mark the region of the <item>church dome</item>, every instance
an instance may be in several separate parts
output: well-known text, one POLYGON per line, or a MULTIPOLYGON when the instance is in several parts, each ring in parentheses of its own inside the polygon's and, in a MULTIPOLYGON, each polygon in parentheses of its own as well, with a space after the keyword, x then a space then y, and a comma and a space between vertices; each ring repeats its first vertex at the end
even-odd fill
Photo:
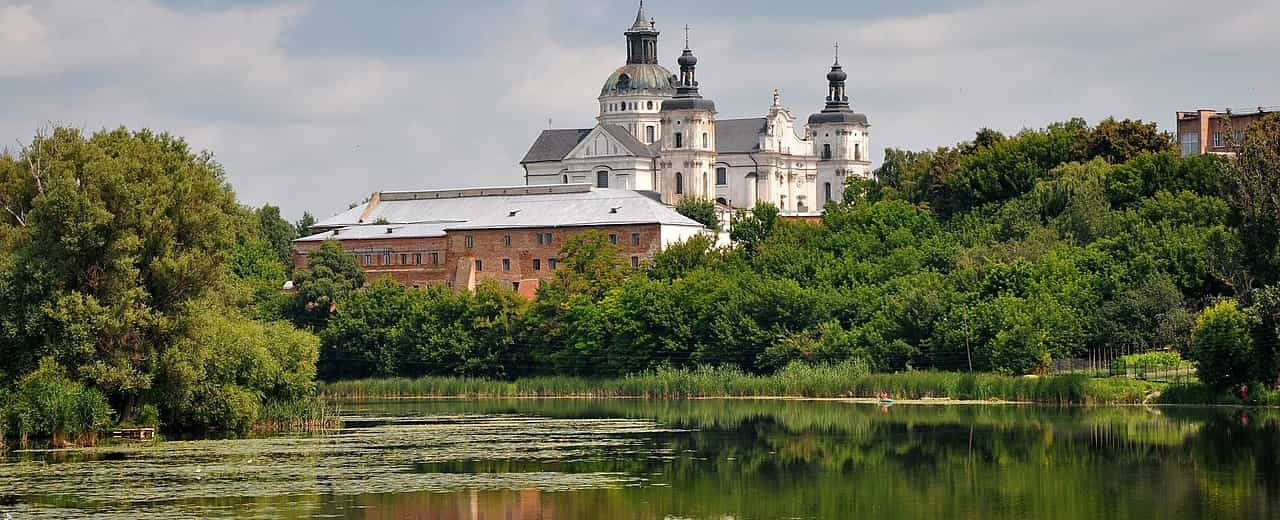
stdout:
POLYGON ((624 94, 637 93, 656 94, 669 96, 675 94, 675 86, 673 82, 673 74, 660 65, 644 63, 636 63, 623 66, 614 71, 602 87, 600 97, 624 94))

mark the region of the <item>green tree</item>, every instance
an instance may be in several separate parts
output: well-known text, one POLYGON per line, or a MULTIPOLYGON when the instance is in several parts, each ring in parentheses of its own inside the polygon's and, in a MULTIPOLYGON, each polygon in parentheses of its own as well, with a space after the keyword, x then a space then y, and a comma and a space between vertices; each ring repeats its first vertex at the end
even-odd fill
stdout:
POLYGON ((1159 131, 1156 123, 1127 119, 1119 121, 1110 117, 1100 122, 1084 134, 1083 138, 1076 143, 1076 160, 1087 161, 1096 158, 1101 158, 1112 164, 1124 163, 1145 152, 1164 152, 1174 149, 1174 142, 1171 133, 1159 131))
POLYGON ((677 212, 701 224, 708 229, 718 231, 720 228, 720 223, 715 202, 709 199, 704 199, 692 197, 686 197, 679 200, 675 207, 677 212))
POLYGON ((687 273, 697 268, 711 266, 718 255, 715 245, 716 239, 709 234, 700 233, 680 242, 669 245, 655 256, 648 271, 650 276, 657 279, 670 280, 682 277, 687 273))
POLYGON ((731 239, 741 245, 748 254, 753 254, 761 243, 766 239, 773 230, 776 224, 779 211, 775 205, 767 202, 758 202, 754 208, 749 212, 738 210, 735 216, 731 232, 731 239))
POLYGON ((294 322, 300 326, 322 329, 339 302, 365 284, 365 277, 356 262, 354 256, 346 252, 341 243, 335 240, 327 240, 307 255, 307 265, 305 269, 296 273, 294 278, 296 294, 292 312, 294 322))
POLYGON ((1197 320, 1192 333, 1191 359, 1197 362, 1197 375, 1204 384, 1219 388, 1231 388, 1243 383, 1250 382, 1253 376, 1254 348, 1250 332, 1250 324, 1245 314, 1239 310, 1235 301, 1226 300, 1206 309, 1197 320))
POLYGON ((1243 143, 1235 162, 1227 169, 1228 195, 1232 205, 1240 214, 1242 221, 1241 230, 1251 263, 1252 270, 1265 285, 1280 281, 1280 175, 1275 174, 1280 171, 1280 114, 1271 114, 1252 124, 1246 130, 1243 143))
POLYGON ((305 237, 313 234, 312 229, 318 220, 309 212, 304 211, 302 217, 294 224, 295 228, 295 235, 298 237, 305 237))
POLYGON ((278 262, 288 271, 292 271, 292 242, 297 236, 297 230, 295 226, 280 216, 279 208, 268 204, 263 206, 255 211, 262 238, 271 248, 278 262))

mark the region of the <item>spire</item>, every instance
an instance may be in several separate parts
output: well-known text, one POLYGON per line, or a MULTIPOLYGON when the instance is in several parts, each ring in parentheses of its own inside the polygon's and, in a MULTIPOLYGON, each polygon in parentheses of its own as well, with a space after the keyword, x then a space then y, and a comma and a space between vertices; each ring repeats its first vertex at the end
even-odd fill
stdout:
POLYGON ((628 32, 647 32, 653 30, 653 20, 647 16, 644 8, 644 4, 643 0, 640 0, 639 6, 635 20, 628 32))
POLYGON ((834 64, 838 66, 839 64, 839 43, 837 40, 834 44, 834 64))
POLYGON ((846 88, 847 75, 843 70, 839 62, 839 45, 837 41, 835 45, 835 60, 827 77, 829 84, 829 93, 826 99, 826 105, 822 112, 845 111, 850 111, 846 88))
POLYGON ((676 93, 673 99, 664 101, 662 107, 662 111, 691 109, 715 112, 714 103, 709 100, 703 99, 699 91, 699 83, 696 78, 696 67, 698 60, 688 44, 690 27, 685 25, 686 46, 677 61, 680 73, 676 79, 676 93))
POLYGON ((647 18, 644 8, 643 0, 641 0, 635 21, 631 27, 626 31, 628 64, 657 64, 657 38, 659 34, 652 18, 647 18))

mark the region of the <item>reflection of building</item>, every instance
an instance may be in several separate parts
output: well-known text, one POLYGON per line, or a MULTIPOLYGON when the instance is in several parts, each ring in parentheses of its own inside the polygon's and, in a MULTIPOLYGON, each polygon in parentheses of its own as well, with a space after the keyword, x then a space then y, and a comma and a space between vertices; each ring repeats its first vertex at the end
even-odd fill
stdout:
POLYGON ((1176 112, 1177 136, 1182 156, 1206 154, 1234 154, 1239 145, 1243 140, 1243 134, 1248 125, 1271 113, 1280 112, 1280 107, 1257 107, 1256 111, 1240 113, 1228 109, 1221 112, 1211 109, 1202 109, 1191 112, 1176 112))
POLYGON ((417 287, 438 284, 471 289, 482 279, 494 279, 529 296, 537 289, 537 280, 548 279, 556 268, 561 247, 570 236, 592 229, 606 234, 634 267, 639 265, 667 245, 701 232, 702 226, 643 194, 627 190, 597 189, 585 184, 388 192, 376 193, 369 202, 320 222, 311 228, 316 234, 294 241, 296 267, 305 268, 307 254, 326 240, 339 240, 371 279, 390 277, 405 285, 417 287))
POLYGON ((827 75, 828 87, 825 108, 809 117, 806 125, 799 125, 774 90, 772 103, 763 117, 719 120, 715 104, 702 96, 696 70, 697 60, 687 42, 678 60, 679 74, 675 76, 659 64, 657 53, 658 34, 655 22, 646 16, 643 1, 632 26, 624 33, 627 41, 626 64, 614 71, 605 82, 598 97, 599 111, 595 128, 550 130, 542 131, 522 160, 527 185, 590 183, 600 187, 657 191, 668 205, 686 197, 713 199, 728 207, 749 208, 759 201, 773 202, 786 212, 819 211, 827 201, 840 201, 846 178, 870 176, 869 124, 866 116, 851 109, 846 88, 847 75, 837 59, 827 75))

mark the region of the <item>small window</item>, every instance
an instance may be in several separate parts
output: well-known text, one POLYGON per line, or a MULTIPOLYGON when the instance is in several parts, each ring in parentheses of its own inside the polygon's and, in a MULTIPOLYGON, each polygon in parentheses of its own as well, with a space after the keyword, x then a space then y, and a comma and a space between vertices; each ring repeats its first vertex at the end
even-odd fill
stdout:
POLYGON ((555 270, 558 266, 558 260, 554 258, 549 258, 548 261, 548 268, 551 270, 555 270))
POLYGON ((702 147, 707 150, 710 146, 709 141, 709 134, 705 132, 702 135, 702 147))
POLYGON ((545 235, 545 241, 547 245, 552 245, 553 241, 553 234, 550 232, 546 232, 545 235))
POLYGON ((640 246, 641 237, 640 233, 631 233, 631 246, 640 246))
POLYGON ((363 265, 368 266, 372 265, 373 261, 371 255, 365 255, 361 258, 363 258, 362 263, 363 265))
POLYGON ((392 257, 390 253, 384 253, 382 257, 382 265, 391 265, 392 259, 392 257))
POLYGON ((430 257, 430 261, 432 265, 439 265, 440 263, 439 253, 437 252, 433 252, 429 254, 430 257))
POLYGON ((483 264, 481 259, 475 259, 475 271, 479 272, 483 270, 483 264))
POLYGON ((823 201, 826 202, 831 200, 832 194, 832 188, 830 182, 826 182, 824 185, 824 196, 823 201))
POLYGON ((654 126, 646 126, 645 134, 646 138, 646 144, 652 144, 655 140, 656 130, 654 126))
POLYGON ((400 265, 408 265, 408 255, 406 254, 400 254, 400 265))
POLYGON ((472 248, 474 244, 473 236, 471 235, 466 235, 464 238, 464 244, 466 248, 472 248))
POLYGON ((718 167, 716 170, 716 182, 717 186, 722 186, 727 185, 727 168, 723 167, 718 167))
POLYGON ((824 159, 831 159, 832 157, 831 144, 823 144, 823 148, 822 157, 824 159))
POLYGON ((678 172, 676 174, 676 179, 675 194, 683 194, 683 178, 682 173, 678 172))
POLYGON ((415 253, 414 256, 414 264, 417 265, 421 265, 422 263, 422 254, 420 253, 415 253))
POLYGON ((536 258, 532 260, 532 266, 534 271, 540 271, 541 269, 541 259, 536 258))
POLYGON ((597 188, 609 188, 609 171, 597 171, 597 182, 596 184, 597 188))
POLYGON ((639 266, 639 257, 637 256, 631 256, 630 259, 632 268, 638 268, 639 266))
POLYGON ((702 177, 703 190, 704 194, 710 192, 711 190, 710 188, 708 176, 706 172, 703 172, 702 177))
POLYGON ((674 148, 683 148, 683 136, 681 132, 676 132, 674 135, 674 148))
POLYGON ((647 108, 647 110, 652 110, 654 105, 652 101, 648 101, 646 106, 647 108))
POLYGON ((1217 131, 1213 131, 1213 147, 1220 148, 1225 146, 1225 141, 1224 137, 1223 132, 1217 131))
POLYGON ((855 160, 862 160, 862 158, 860 148, 860 143, 855 143, 855 160))
POLYGON ((610 243, 614 245, 617 245, 618 241, 618 235, 615 233, 610 233, 609 236, 610 243))
POLYGON ((504 272, 509 272, 511 269, 511 262, 509 258, 506 258, 502 259, 502 267, 504 272))
POLYGON ((503 236, 503 246, 507 248, 510 248, 512 243, 512 239, 511 235, 508 234, 503 236))

